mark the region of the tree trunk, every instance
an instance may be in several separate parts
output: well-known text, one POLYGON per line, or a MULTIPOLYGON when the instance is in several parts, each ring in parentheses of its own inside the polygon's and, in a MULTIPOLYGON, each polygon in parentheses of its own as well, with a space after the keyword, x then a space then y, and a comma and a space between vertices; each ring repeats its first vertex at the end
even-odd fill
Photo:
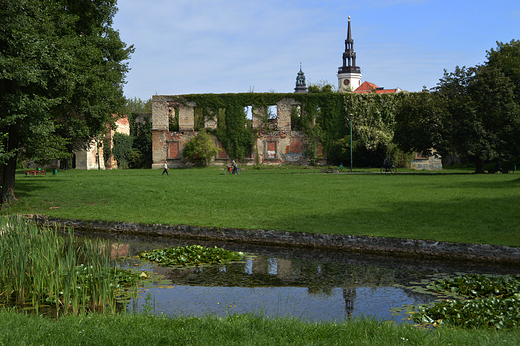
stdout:
POLYGON ((475 173, 477 174, 481 174, 485 173, 484 166, 484 162, 480 157, 476 156, 474 156, 474 160, 476 168, 475 173))
POLYGON ((5 205, 11 202, 17 200, 14 193, 15 183, 15 177, 16 169, 17 155, 15 155, 4 165, 0 166, 0 185, 1 183, 0 192, 0 205, 5 205))
POLYGON ((15 193, 14 195, 16 166, 18 155, 17 151, 19 147, 18 134, 19 124, 13 124, 7 128, 8 138, 6 142, 6 152, 10 152, 14 151, 15 153, 5 164, 0 166, 0 205, 5 205, 16 200, 15 193))

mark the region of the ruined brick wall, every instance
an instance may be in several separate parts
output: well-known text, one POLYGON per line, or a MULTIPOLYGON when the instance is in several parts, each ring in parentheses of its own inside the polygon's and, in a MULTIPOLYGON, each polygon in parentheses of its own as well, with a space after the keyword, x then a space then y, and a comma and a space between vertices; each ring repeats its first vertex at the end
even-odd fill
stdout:
POLYGON ((104 170, 105 168, 103 156, 103 149, 101 146, 99 149, 99 158, 98 154, 97 140, 91 140, 89 143, 89 148, 86 150, 78 150, 73 152, 75 156, 75 169, 96 170, 100 168, 104 170), (99 165, 98 167, 98 161, 100 158, 99 165))
POLYGON ((411 166, 412 169, 423 170, 442 170, 442 159, 439 157, 433 156, 427 157, 422 155, 422 153, 416 153, 414 159, 412 159, 411 166))
POLYGON ((309 163, 305 152, 306 137, 304 131, 277 131, 259 130, 256 141, 256 145, 258 152, 258 162, 261 164, 292 164, 305 165, 309 163))
MULTIPOLYGON (((243 164, 252 165, 256 163, 272 165, 285 164, 295 164, 304 165, 309 163, 305 151, 306 138, 304 131, 291 131, 291 107, 300 104, 293 99, 285 98, 276 104, 277 110, 276 119, 271 119, 266 123, 267 117, 266 108, 252 106, 252 127, 258 130, 257 138, 251 149, 251 155, 243 159, 243 164)), ((198 133, 194 129, 194 118, 196 103, 180 103, 175 101, 178 97, 155 95, 153 99, 152 112, 152 168, 161 169, 167 160, 169 167, 182 167, 186 165, 182 157, 183 150, 187 142, 198 133), (178 108, 179 131, 169 132, 169 118, 176 113, 174 108, 178 108)), ((210 165, 227 165, 232 159, 228 155, 222 145, 215 136, 211 135, 215 142, 216 146, 222 149, 210 165)), ((213 129, 217 127, 217 121, 206 116, 205 127, 213 129)))

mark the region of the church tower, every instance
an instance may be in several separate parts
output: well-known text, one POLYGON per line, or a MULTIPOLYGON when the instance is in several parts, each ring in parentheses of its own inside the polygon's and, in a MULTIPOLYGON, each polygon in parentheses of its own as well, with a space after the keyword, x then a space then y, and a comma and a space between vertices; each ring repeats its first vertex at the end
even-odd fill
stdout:
POLYGON ((351 21, 349 15, 348 19, 348 23, 347 38, 345 41, 345 51, 343 54, 343 66, 338 68, 338 89, 340 92, 353 91, 358 88, 361 84, 361 76, 360 67, 356 66, 356 53, 354 52, 352 35, 351 34, 351 21))
POLYGON ((307 89, 306 82, 304 74, 302 70, 301 63, 300 64, 300 70, 297 75, 296 82, 295 93, 307 93, 307 89))

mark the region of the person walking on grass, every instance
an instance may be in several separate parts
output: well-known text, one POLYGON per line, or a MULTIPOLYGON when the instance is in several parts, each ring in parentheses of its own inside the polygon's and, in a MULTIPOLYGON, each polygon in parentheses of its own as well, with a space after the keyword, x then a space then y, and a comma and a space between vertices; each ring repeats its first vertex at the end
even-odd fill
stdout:
POLYGON ((169 175, 168 170, 168 166, 167 161, 165 161, 164 166, 164 167, 163 171, 161 175, 165 175, 163 174, 166 173, 168 177, 169 175))

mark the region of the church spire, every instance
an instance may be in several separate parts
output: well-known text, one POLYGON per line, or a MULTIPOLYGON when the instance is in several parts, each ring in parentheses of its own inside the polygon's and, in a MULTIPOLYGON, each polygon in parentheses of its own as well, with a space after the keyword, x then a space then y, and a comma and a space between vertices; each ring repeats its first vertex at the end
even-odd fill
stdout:
POLYGON ((351 28, 351 21, 349 15, 348 20, 347 38, 345 41, 345 51, 343 54, 343 65, 338 68, 338 90, 342 92, 355 91, 361 84, 361 77, 362 77, 360 68, 356 64, 356 54, 353 46, 354 40, 352 39, 351 28))
POLYGON ((360 73, 360 68, 356 64, 356 54, 353 47, 354 40, 352 39, 351 28, 351 21, 349 15, 348 20, 347 38, 345 41, 345 51, 343 54, 343 65, 338 69, 338 73, 360 73))

